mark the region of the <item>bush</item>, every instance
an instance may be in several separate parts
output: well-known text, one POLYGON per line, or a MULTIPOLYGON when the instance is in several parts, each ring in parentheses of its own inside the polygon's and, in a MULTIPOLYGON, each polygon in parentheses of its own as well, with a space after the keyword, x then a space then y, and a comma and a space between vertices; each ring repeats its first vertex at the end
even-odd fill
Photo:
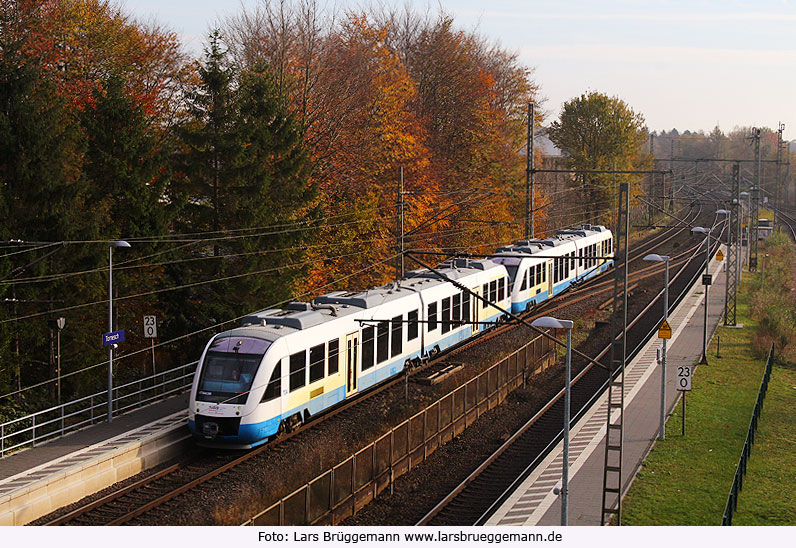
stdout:
POLYGON ((784 234, 775 233, 765 240, 758 255, 759 273, 757 282, 749 285, 752 315, 759 323, 752 343, 756 351, 762 355, 766 353, 771 343, 775 343, 775 351, 780 358, 791 359, 796 358, 796 302, 796 253, 794 246, 784 234))

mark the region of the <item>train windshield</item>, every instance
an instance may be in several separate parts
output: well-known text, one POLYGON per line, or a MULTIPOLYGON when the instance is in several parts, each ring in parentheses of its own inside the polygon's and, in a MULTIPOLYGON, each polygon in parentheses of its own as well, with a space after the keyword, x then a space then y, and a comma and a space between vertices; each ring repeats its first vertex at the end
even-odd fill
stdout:
POLYGON ((214 340, 207 352, 201 367, 201 376, 197 393, 196 399, 204 402, 239 404, 245 403, 249 391, 260 363, 271 342, 259 339, 244 337, 225 337, 214 340))

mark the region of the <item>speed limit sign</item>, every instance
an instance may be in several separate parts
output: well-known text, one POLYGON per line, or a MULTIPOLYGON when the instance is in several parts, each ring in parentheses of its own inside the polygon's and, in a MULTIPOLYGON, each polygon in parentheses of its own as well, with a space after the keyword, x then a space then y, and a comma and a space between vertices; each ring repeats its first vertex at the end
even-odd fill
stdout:
POLYGON ((157 338, 157 321, 156 316, 152 315, 148 316, 144 316, 143 323, 143 333, 145 338, 157 338))
POLYGON ((692 365, 686 365, 684 366, 678 366, 677 371, 677 391, 691 391, 692 387, 692 365))

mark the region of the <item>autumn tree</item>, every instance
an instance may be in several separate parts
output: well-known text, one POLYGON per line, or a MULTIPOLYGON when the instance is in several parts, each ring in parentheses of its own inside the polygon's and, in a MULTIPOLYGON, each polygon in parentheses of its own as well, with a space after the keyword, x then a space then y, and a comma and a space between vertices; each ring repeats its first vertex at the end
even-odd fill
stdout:
MULTIPOLYGON (((31 54, 32 42, 24 22, 38 18, 36 7, 22 2, 3 4, 0 10, 0 241, 17 240, 50 242, 71 239, 79 239, 92 232, 93 220, 85 214, 88 193, 85 183, 80 177, 80 160, 85 146, 78 119, 50 82, 42 78, 41 59, 31 54)), ((47 272, 52 263, 51 255, 33 250, 11 260, 4 260, 0 276, 5 282, 0 288, 15 304, 4 304, 0 314, 3 318, 30 310, 33 303, 55 302, 60 297, 54 287, 9 286, 9 282, 23 274, 29 276, 47 272)), ((20 375, 24 373, 29 381, 46 377, 47 354, 46 349, 47 319, 41 318, 22 330, 12 325, 2 324, 0 339, 11 337, 9 330, 13 330, 14 356, 8 360, 9 345, 4 344, 0 353, 2 363, 14 365, 15 384, 20 385, 20 375), (16 358, 16 347, 25 350, 21 359, 16 358)), ((4 365, 0 374, 0 383, 9 383, 9 372, 4 365)))
POLYGON ((189 116, 181 132, 185 147, 178 159, 175 197, 183 203, 181 228, 193 232, 210 232, 207 246, 217 260, 201 262, 201 266, 181 266, 168 269, 169 275, 181 282, 189 272, 195 278, 216 278, 220 282, 180 292, 180 301, 172 311, 177 327, 186 330, 211 318, 229 318, 290 296, 293 280, 299 271, 287 265, 300 261, 302 254, 298 247, 306 238, 306 231, 278 230, 270 226, 295 222, 308 201, 313 198, 313 189, 307 179, 307 160, 298 127, 292 115, 286 111, 283 97, 278 93, 274 77, 266 67, 260 66, 241 71, 230 63, 219 32, 214 30, 197 73, 197 81, 186 94, 189 116))
POLYGON ((518 153, 524 143, 524 122, 527 102, 534 99, 537 88, 531 79, 531 71, 519 64, 515 55, 476 35, 456 29, 452 17, 444 13, 435 18, 423 18, 408 10, 403 13, 387 15, 393 23, 390 44, 399 51, 418 90, 415 112, 424 125, 432 153, 432 166, 443 190, 459 193, 460 206, 451 221, 464 229, 445 238, 447 245, 457 247, 483 249, 521 234, 522 220, 525 214, 516 191, 522 180, 524 160, 518 153))
MULTIPOLYGON (((642 150, 648 140, 643 116, 635 112, 621 99, 592 91, 565 102, 557 120, 552 123, 549 132, 551 140, 566 154, 568 167, 580 170, 636 170, 647 169, 651 163, 649 155, 642 150)), ((612 217, 612 210, 616 195, 613 176, 606 174, 581 174, 578 179, 586 214, 591 223, 608 222, 612 217)), ((639 194, 637 186, 632 193, 639 194)))

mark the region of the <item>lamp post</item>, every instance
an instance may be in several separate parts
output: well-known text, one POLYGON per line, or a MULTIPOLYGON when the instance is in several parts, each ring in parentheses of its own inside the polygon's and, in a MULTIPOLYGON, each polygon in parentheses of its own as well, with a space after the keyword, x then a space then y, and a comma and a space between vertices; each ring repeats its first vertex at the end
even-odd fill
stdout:
MULTIPOLYGON (((751 194, 745 191, 740 193, 741 200, 746 197, 747 201, 746 214, 747 221, 746 225, 747 249, 748 250, 751 244, 750 240, 751 236, 751 194)), ((748 252, 747 254, 749 257, 750 255, 748 252)))
POLYGON ((705 234, 706 255, 703 277, 703 281, 705 289, 704 302, 704 319, 703 334, 702 357, 700 363, 703 364, 707 364, 706 352, 707 338, 708 305, 708 285, 707 283, 708 267, 710 256, 710 244, 709 240, 710 234, 710 229, 702 227, 695 227, 691 229, 691 233, 701 233, 705 234))
MULTIPOLYGON (((730 218, 730 210, 718 209, 716 212, 717 215, 724 215, 724 218, 727 222, 726 226, 727 238, 726 242, 727 250, 727 256, 729 257, 731 242, 731 237, 732 227, 729 222, 730 218)), ((724 262, 725 280, 725 295, 723 312, 724 318, 724 325, 727 325, 727 318, 726 318, 729 293, 729 276, 728 263, 724 262)), ((735 199, 733 199, 733 203, 735 203, 735 199)))
POLYGON ((572 344, 571 333, 573 325, 573 321, 569 320, 561 320, 548 316, 544 316, 533 321, 531 325, 535 327, 544 328, 565 329, 567 333, 565 369, 564 435, 564 446, 562 467, 561 512, 561 525, 565 526, 568 525, 568 508, 567 504, 568 488, 569 433, 570 419, 570 393, 571 371, 571 350, 572 344))
MULTIPOLYGON (((659 432, 659 439, 665 439, 665 427, 666 369, 667 345, 667 339, 663 337, 662 342, 661 377, 660 419, 659 432)), ((669 265, 670 257, 656 254, 648 254, 643 259, 644 261, 659 262, 665 262, 664 306, 664 321, 668 321, 669 265)))
POLYGON ((61 347, 60 342, 61 332, 65 326, 65 321, 66 321, 64 317, 60 317, 56 319, 55 324, 57 328, 57 402, 60 407, 61 403, 61 347))
MULTIPOLYGON (((127 248, 131 247, 129 243, 120 239, 119 241, 111 241, 107 243, 109 250, 109 294, 108 333, 113 332, 113 290, 112 265, 113 249, 117 247, 120 248, 127 248)), ((109 359, 108 366, 108 382, 107 405, 107 418, 108 422, 112 422, 113 402, 113 366, 114 346, 116 346, 112 344, 108 346, 109 359)))

